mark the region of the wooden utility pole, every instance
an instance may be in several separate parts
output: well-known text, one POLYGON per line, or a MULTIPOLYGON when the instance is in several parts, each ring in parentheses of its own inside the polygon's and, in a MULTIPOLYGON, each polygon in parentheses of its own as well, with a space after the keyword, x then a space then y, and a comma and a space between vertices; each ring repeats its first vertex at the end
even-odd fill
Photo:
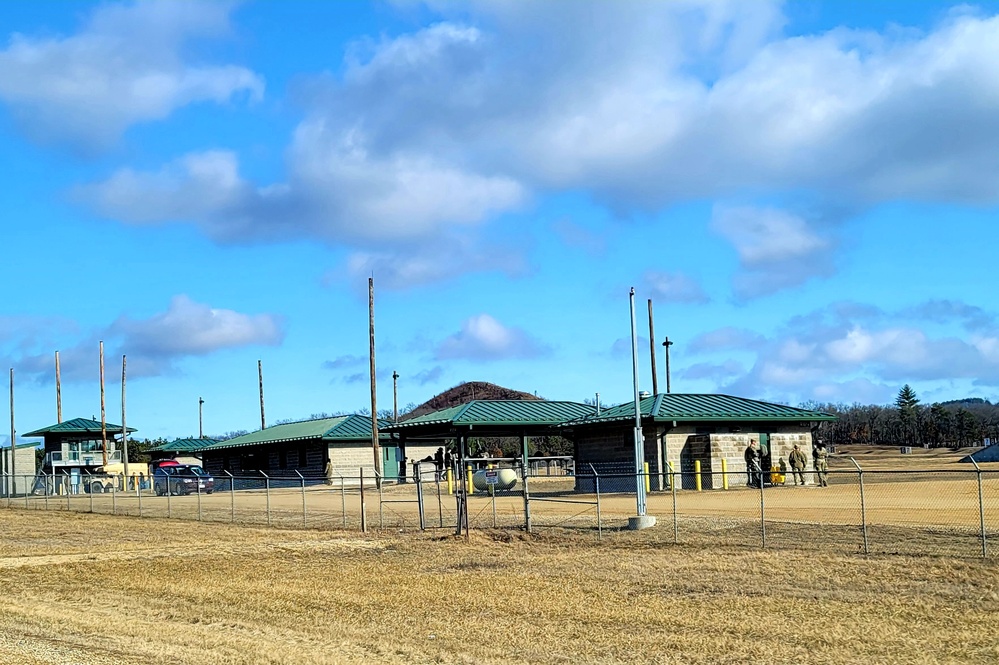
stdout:
POLYGON ((265 424, 264 397, 262 371, 262 361, 258 359, 258 378, 260 402, 261 429, 265 429, 266 425, 265 424))
POLYGON ((124 481, 123 490, 128 491, 129 473, 128 448, 128 438, 126 422, 126 357, 123 353, 122 360, 121 403, 122 430, 122 459, 124 467, 124 481))
POLYGON ((204 402, 203 398, 199 397, 199 439, 204 439, 203 430, 203 406, 204 402))
POLYGON ((100 395, 101 417, 102 451, 102 464, 106 467, 108 463, 107 446, 106 417, 105 406, 105 391, 104 368, 104 348, 103 341, 100 341, 100 395))
POLYGON ((393 381, 393 422, 398 423, 398 411, 397 388, 397 381, 399 377, 398 373, 394 370, 392 375, 393 381))
POLYGON ((57 422, 62 423, 61 385, 60 362, 59 351, 55 351, 55 374, 56 390, 57 412, 57 422))
POLYGON ((658 395, 658 384, 656 360, 655 335, 654 331, 653 308, 653 303, 652 299, 648 299, 648 309, 650 336, 649 340, 650 342, 651 368, 653 395, 658 395))
POLYGON ((382 476, 381 457, 378 428, 377 411, 376 386, 375 341, 374 312, 374 295, 373 278, 369 278, 369 358, 371 402, 372 450, 377 481, 380 486, 382 476))

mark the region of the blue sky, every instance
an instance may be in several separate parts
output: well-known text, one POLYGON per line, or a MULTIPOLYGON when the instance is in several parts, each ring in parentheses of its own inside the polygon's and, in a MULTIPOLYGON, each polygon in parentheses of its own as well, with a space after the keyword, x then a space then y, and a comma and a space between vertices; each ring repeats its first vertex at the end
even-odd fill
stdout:
POLYGON ((128 358, 128 422, 147 438, 196 435, 199 397, 204 398, 206 434, 258 426, 257 359, 263 362, 268 422, 367 407, 367 277, 375 279, 379 408, 392 408, 392 371, 399 372, 399 404, 418 403, 462 381, 485 380, 555 399, 625 401, 631 396, 629 287, 636 287, 643 389, 649 389, 647 299, 654 300, 657 343, 672 338, 672 383, 676 392, 722 392, 781 402, 888 403, 906 382, 927 402, 974 396, 999 399, 999 311, 994 294, 999 194, 999 2, 952 6, 942 2, 473 2, 399 0, 375 3, 252 2, 0 3, 0 203, 4 216, 0 363, 14 369, 18 432, 55 422, 54 351, 60 351, 64 418, 100 415, 98 344, 105 341, 109 421, 120 421, 121 356, 128 358))

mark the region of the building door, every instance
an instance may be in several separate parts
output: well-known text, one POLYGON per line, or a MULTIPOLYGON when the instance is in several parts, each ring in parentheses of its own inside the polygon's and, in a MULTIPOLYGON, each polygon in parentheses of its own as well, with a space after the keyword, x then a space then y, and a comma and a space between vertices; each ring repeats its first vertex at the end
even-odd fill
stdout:
POLYGON ((771 480, 770 471, 773 465, 773 461, 770 449, 770 440, 769 433, 759 432, 759 443, 761 455, 761 465, 763 473, 764 484, 768 484, 771 480))

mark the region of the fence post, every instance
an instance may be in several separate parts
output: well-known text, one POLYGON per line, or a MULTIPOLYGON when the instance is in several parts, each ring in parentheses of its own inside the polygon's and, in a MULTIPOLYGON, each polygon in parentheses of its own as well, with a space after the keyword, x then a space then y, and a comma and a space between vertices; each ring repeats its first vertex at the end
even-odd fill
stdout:
POLYGON ((439 516, 439 524, 440 528, 443 528, 443 516, 442 497, 440 477, 437 475, 436 482, 437 496, 438 500, 439 516))
POLYGON ((383 516, 383 479, 376 469, 373 471, 376 481, 376 487, 378 491, 379 505, 379 530, 384 529, 383 516))
POLYGON ((71 498, 72 488, 71 477, 69 473, 64 470, 67 504, 67 512, 71 511, 71 498))
POLYGON ((165 475, 163 476, 165 483, 164 489, 165 489, 167 500, 167 504, 168 520, 171 516, 171 501, 172 493, 170 481, 170 475, 165 475))
POLYGON ((93 497, 92 474, 88 471, 86 471, 88 477, 88 481, 85 487, 89 495, 90 509, 90 513, 94 513, 93 504, 93 497))
POLYGON ((306 497, 305 480, 303 475, 296 469, 295 472, 299 475, 301 482, 302 503, 303 521, 303 528, 307 528, 307 512, 306 497))
POLYGON ((269 477, 265 472, 261 470, 260 473, 264 476, 265 480, 266 509, 267 526, 271 526, 270 492, 269 477))
POLYGON ((117 487, 117 483, 113 482, 111 487, 112 497, 112 515, 116 515, 116 503, 117 487))
POLYGON ((425 521, 424 504, 423 487, 421 463, 417 462, 415 465, 415 477, 417 500, 420 531, 425 530, 425 521))
POLYGON ((761 472, 759 478, 760 502, 761 526, 761 539, 762 549, 766 550, 766 538, 765 515, 764 488, 766 484, 764 481, 764 476, 761 469, 761 472))
POLYGON ((598 539, 602 539, 602 520, 601 516, 600 493, 599 476, 591 462, 589 465, 594 476, 596 497, 596 511, 598 531, 598 539))
POLYGON ((694 470, 695 490, 699 492, 702 490, 701 464, 700 460, 694 460, 694 470))
POLYGON ((674 535, 674 545, 678 544, 678 529, 677 508, 676 487, 678 478, 676 473, 675 473, 671 462, 667 461, 667 468, 669 469, 670 479, 670 483, 672 498, 673 521, 674 535))
POLYGON ((643 462, 643 469, 644 483, 646 494, 651 493, 651 483, 649 463, 647 462, 643 462))
POLYGON ((364 494, 364 476, 363 467, 360 467, 359 471, 360 485, 360 513, 361 531, 365 534, 367 531, 366 512, 366 508, 364 494))
POLYGON ((868 533, 866 519, 866 506, 863 477, 863 470, 853 457, 849 457, 850 461, 854 464, 858 472, 861 507, 862 527, 864 550, 865 555, 869 555, 869 550, 868 533))
POLYGON ((528 475, 528 466, 525 466, 522 461, 523 492, 525 511, 525 529, 527 533, 532 533, 532 518, 530 506, 528 475))
POLYGON ((342 511, 342 528, 346 530, 347 524, 346 510, 345 487, 345 482, 344 477, 340 473, 341 487, 342 511))
POLYGON ((49 483, 48 477, 47 477, 43 471, 42 474, 44 497, 44 508, 47 513, 48 510, 49 483))
POLYGON ((983 490, 982 471, 973 457, 969 456, 968 459, 970 459, 974 465, 976 470, 979 503, 980 529, 980 534, 983 559, 987 558, 987 545, 984 510, 983 490))
POLYGON ((142 511, 142 486, 141 488, 142 481, 136 481, 136 490, 138 506, 138 513, 140 518, 143 516, 142 511))
POLYGON ((196 477, 195 488, 196 486, 197 498, 198 521, 202 521, 202 509, 201 486, 201 482, 200 477, 196 477))
POLYGON ((723 457, 721 460, 721 468, 723 489, 728 491, 729 487, 729 482, 727 466, 727 460, 723 457))
POLYGON ((234 490, 234 476, 227 470, 223 471, 229 476, 230 484, 230 492, 231 512, 231 516, 230 520, 233 524, 235 515, 234 490))

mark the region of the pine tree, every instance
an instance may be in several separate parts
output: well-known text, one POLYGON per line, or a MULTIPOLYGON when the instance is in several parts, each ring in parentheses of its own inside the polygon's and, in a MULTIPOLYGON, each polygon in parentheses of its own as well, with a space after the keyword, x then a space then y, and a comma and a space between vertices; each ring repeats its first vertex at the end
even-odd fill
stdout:
POLYGON ((898 411, 902 425, 904 442, 911 444, 915 438, 914 434, 917 417, 916 411, 919 400, 914 390, 906 383, 899 392, 895 401, 895 405, 898 411))

